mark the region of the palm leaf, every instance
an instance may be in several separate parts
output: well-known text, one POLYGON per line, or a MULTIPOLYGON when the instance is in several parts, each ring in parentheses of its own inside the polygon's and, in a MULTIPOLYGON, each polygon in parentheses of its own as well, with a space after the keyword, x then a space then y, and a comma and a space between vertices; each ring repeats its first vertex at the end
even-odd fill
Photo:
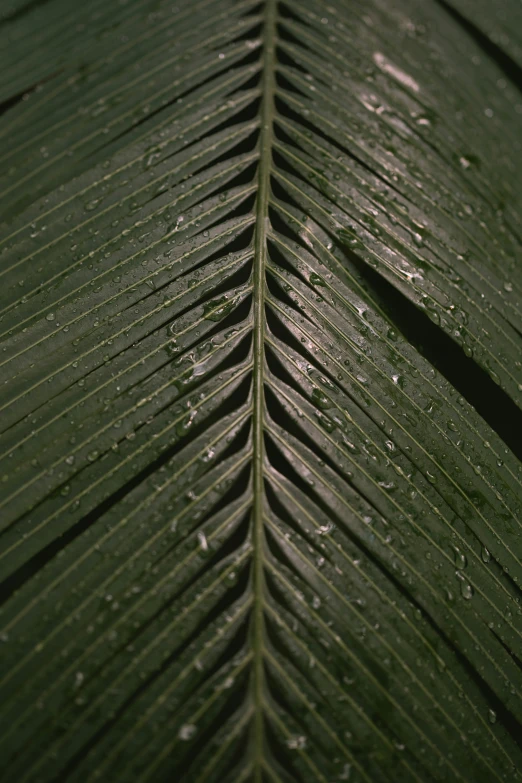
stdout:
POLYGON ((182 781, 186 783, 514 781, 521 767, 521 413, 520 121, 518 4, 506 0, 501 14, 483 2, 232 0, 90 2, 8 0, 0 11, 2 207, 1 273, 1 532, 2 592, 1 759, 5 781, 182 781))

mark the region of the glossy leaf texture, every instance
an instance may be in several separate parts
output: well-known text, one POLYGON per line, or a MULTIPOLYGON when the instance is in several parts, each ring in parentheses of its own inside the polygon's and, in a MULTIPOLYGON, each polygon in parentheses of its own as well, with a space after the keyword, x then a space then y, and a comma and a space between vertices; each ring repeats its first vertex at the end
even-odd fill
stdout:
POLYGON ((1 652, 0 696, 2 780, 19 783, 177 781, 184 783, 432 783, 512 783, 522 768, 521 488, 522 484, 521 158, 520 15, 517 0, 494 4, 461 0, 193 0, 7 1, 0 12, 0 196, 3 225, 0 240, 0 470, 1 652))

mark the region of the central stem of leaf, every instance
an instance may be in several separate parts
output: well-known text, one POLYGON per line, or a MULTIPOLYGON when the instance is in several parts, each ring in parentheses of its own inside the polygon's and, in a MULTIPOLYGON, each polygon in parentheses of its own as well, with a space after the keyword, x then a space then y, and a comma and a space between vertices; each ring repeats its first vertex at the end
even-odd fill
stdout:
POLYGON ((254 720, 254 778, 257 783, 261 782, 264 750, 264 718, 263 714, 264 692, 264 617, 263 596, 265 588, 264 579, 265 536, 263 519, 265 506, 263 478, 264 466, 264 424, 265 410, 264 387, 265 357, 265 303, 266 281, 267 237, 269 223, 268 206, 269 202, 274 108, 275 76, 275 49, 277 0, 266 0, 265 13, 262 80, 261 126, 259 144, 258 190, 256 204, 256 224, 254 242, 254 303, 253 416, 253 580, 254 601, 252 633, 253 647, 253 695, 255 715, 254 720))

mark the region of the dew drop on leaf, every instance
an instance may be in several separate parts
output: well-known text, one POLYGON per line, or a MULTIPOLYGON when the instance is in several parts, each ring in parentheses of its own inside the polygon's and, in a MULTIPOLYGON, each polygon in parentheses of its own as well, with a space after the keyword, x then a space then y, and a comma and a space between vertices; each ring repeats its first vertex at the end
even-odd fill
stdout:
POLYGON ((196 733, 197 729, 196 725, 192 724, 183 724, 179 730, 178 735, 179 739, 183 741, 188 741, 193 738, 196 733))
POLYGON ((465 582, 461 582, 461 593, 462 597, 466 600, 470 600, 473 596, 473 589, 471 585, 469 583, 465 582))
POLYGON ((302 735, 296 736, 288 738, 286 743, 289 749, 294 750, 303 750, 306 746, 306 737, 302 735))
POLYGON ((332 403, 330 399, 319 389, 315 387, 312 392, 312 400, 316 406, 323 410, 331 407, 332 403))

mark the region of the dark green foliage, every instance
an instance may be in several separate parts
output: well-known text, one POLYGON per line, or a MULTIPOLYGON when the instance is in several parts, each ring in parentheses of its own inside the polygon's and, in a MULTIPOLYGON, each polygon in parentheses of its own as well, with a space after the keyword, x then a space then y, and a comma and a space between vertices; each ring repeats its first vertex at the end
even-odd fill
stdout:
POLYGON ((0 409, 1 713, 0 764, 7 783, 172 783, 432 783, 512 783, 522 768, 521 500, 522 472, 521 170, 520 17, 519 4, 423 0, 87 0, 5 1, 0 11, 0 208, 0 409))

